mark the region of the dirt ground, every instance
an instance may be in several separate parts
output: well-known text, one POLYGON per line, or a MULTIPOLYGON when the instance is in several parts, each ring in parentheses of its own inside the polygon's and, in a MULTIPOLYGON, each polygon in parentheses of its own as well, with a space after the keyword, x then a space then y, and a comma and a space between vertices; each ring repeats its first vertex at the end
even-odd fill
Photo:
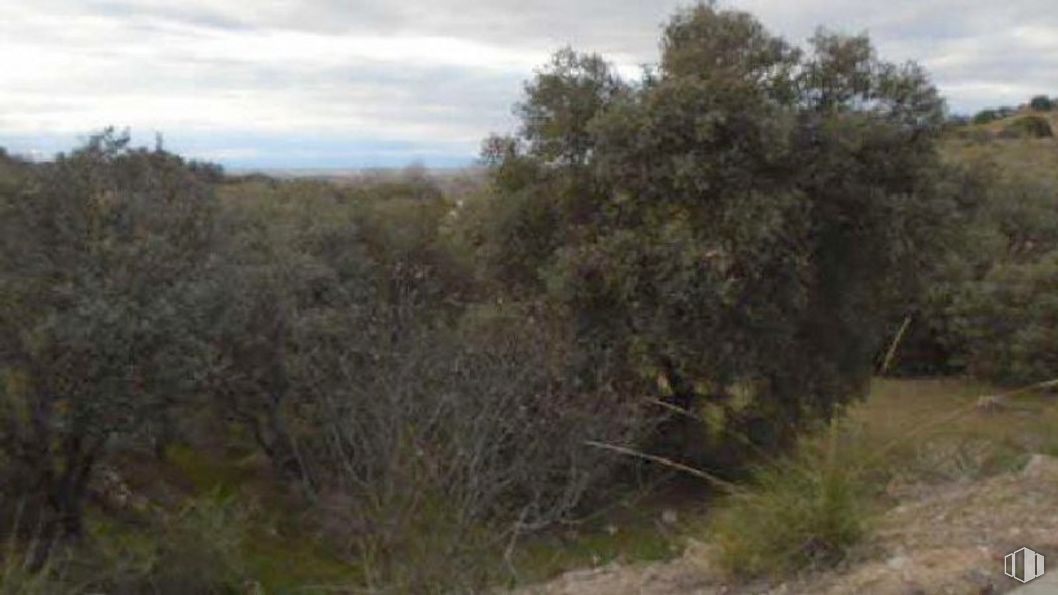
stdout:
POLYGON ((703 595, 794 594, 832 595, 868 593, 900 595, 1009 593, 1020 587, 1019 595, 1058 593, 1058 523, 1058 459, 1035 454, 1023 470, 978 481, 926 486, 903 490, 900 502, 881 517, 873 537, 838 568, 797 577, 781 583, 730 584, 710 563, 710 546, 691 540, 680 558, 667 562, 622 566, 617 564, 567 573, 550 582, 516 591, 516 595, 653 595, 699 594, 703 595), (1026 587, 1003 574, 1004 555, 1025 546, 1045 554, 1054 570, 1026 587))

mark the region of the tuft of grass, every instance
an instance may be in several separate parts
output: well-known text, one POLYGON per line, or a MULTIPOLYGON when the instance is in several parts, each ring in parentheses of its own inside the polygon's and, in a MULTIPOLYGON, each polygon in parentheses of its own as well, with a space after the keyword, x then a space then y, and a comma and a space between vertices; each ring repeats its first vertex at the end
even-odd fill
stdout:
POLYGON ((1021 468, 1031 452, 1058 452, 1058 410, 1053 397, 1028 392, 1009 399, 1009 406, 994 412, 982 412, 976 405, 980 397, 998 392, 994 386, 958 379, 875 380, 868 400, 849 408, 842 420, 831 425, 829 432, 806 438, 795 455, 758 468, 747 485, 732 492, 722 503, 710 526, 711 539, 717 547, 719 566, 736 578, 774 577, 834 564, 847 557, 853 547, 869 534, 872 517, 906 487, 973 481, 1021 468))
POLYGON ((796 457, 782 460, 759 468, 753 473, 750 485, 731 494, 721 506, 711 525, 712 542, 718 547, 718 563, 722 569, 735 578, 748 579, 764 576, 782 576, 796 571, 832 565, 844 559, 850 550, 867 535, 871 509, 869 489, 859 465, 839 455, 837 448, 837 430, 835 426, 825 449, 806 448, 796 457))

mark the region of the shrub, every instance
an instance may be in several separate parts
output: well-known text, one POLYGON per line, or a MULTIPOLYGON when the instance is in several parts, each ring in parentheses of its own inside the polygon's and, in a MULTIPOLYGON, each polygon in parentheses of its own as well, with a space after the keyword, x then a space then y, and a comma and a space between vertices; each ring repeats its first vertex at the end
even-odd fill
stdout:
POLYGON ((987 109, 989 110, 983 110, 977 113, 972 119, 972 123, 978 125, 984 125, 1000 119, 999 114, 994 110, 987 109))
MULTIPOLYGON (((4 518, 0 527, 13 527, 8 531, 1 531, 0 535, 6 534, 6 539, 0 541, 0 595, 48 595, 72 591, 63 579, 67 565, 65 561, 66 556, 53 556, 42 564, 35 560, 34 552, 38 549, 33 542, 39 538, 39 532, 22 527, 22 507, 15 506, 13 512, 14 518, 4 518), (31 534, 31 538, 26 541, 21 540, 20 535, 31 534)), ((0 514, 8 513, 8 510, 0 509, 0 514)))
POLYGON ((1058 378, 1058 250, 1029 263, 996 265, 981 279, 964 285, 956 296, 951 311, 956 330, 964 345, 967 369, 973 374, 1000 382, 1025 384, 1058 378))
POLYGON ((1011 366, 1024 370, 1035 367, 1036 354, 1030 351, 1008 351, 1014 334, 1046 322, 1038 317, 1039 300, 1046 299, 1046 289, 1025 289, 1030 270, 1046 269, 1045 260, 1058 249, 1058 206, 1054 184, 1012 176, 1007 170, 1002 178, 986 171, 978 171, 970 175, 960 174, 953 178, 953 188, 962 206, 948 218, 952 239, 947 254, 934 263, 930 282, 916 304, 910 330, 899 346, 896 359, 898 371, 911 374, 971 372, 990 381, 1017 382, 1043 373, 1007 373, 1011 366), (1012 302, 1011 291, 1021 291, 1016 307, 1012 302), (1006 364, 995 358, 1002 350, 1006 364), (1024 289, 1014 290, 1011 277, 1019 280, 1014 285, 1024 289))
POLYGON ((1037 115, 1020 116, 1004 128, 1001 136, 1008 138, 1049 138, 1054 136, 1050 123, 1045 117, 1037 115))
POLYGON ((223 594, 243 592, 247 575, 243 552, 248 534, 248 511, 230 499, 213 493, 190 500, 174 512, 162 514, 141 526, 125 526, 101 520, 94 524, 86 542, 77 550, 73 551, 66 572, 66 581, 86 591, 122 594, 146 593, 169 594, 223 594))
MULTIPOLYGON (((299 438, 306 461, 329 476, 321 485, 329 502, 323 523, 332 542, 349 544, 358 556, 367 556, 378 584, 402 584, 410 592, 481 589, 491 570, 482 560, 494 559, 497 534, 531 531, 567 518, 591 497, 601 498, 621 461, 609 453, 584 445, 589 440, 620 444, 635 443, 648 428, 636 402, 604 384, 590 390, 568 374, 569 364, 561 333, 550 330, 526 311, 475 312, 455 334, 415 333, 391 350, 379 350, 370 369, 358 368, 353 360, 325 365, 344 366, 357 382, 318 393, 320 416, 311 426, 313 433, 299 438)), ((323 369, 319 359, 312 367, 323 369)))
POLYGON ((1040 95, 1032 98, 1029 105, 1032 110, 1039 111, 1051 111, 1054 107, 1054 101, 1045 95, 1040 95))

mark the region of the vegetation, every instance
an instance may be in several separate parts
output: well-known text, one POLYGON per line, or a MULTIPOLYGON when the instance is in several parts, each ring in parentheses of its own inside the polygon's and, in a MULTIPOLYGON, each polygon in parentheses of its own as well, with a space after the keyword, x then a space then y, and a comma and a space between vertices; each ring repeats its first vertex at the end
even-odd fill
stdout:
POLYGON ((1003 383, 1048 381, 1058 368, 1058 207, 1051 182, 976 153, 1051 141, 1049 115, 994 113, 953 129, 924 70, 879 59, 867 38, 820 31, 801 49, 770 33, 752 15, 701 4, 678 12, 663 30, 661 62, 636 81, 622 80, 603 57, 562 49, 526 85, 516 134, 484 141, 484 182, 441 185, 420 168, 345 185, 327 181, 229 177, 217 166, 133 146, 112 129, 48 163, 30 164, 0 153, 0 528, 11 543, 0 567, 0 591, 226 592, 314 587, 379 592, 474 592, 517 580, 556 533, 669 477, 667 467, 693 466, 715 486, 739 486, 710 526, 727 559, 749 560, 748 574, 777 573, 840 560, 865 533, 872 481, 896 475, 889 468, 850 468, 854 447, 837 428, 818 447, 813 441, 862 397, 897 328, 909 329, 894 353, 903 372, 965 372, 1003 383))
POLYGON ((720 547, 720 563, 731 573, 745 577, 754 577, 764 574, 778 576, 832 565, 845 558, 852 546, 857 545, 867 532, 866 524, 871 512, 868 507, 869 484, 849 468, 851 463, 837 461, 837 446, 834 442, 826 453, 801 453, 801 460, 791 460, 758 470, 747 490, 731 496, 711 526, 711 536, 720 547))
POLYGON ((1002 134, 1007 137, 1046 138, 1054 136, 1050 123, 1046 118, 1036 115, 1027 115, 1016 119, 1005 127, 1002 134))
POLYGON ((1058 414, 1048 396, 1025 394, 1010 397, 1011 403, 987 412, 980 407, 980 396, 995 393, 993 386, 961 379, 937 378, 909 380, 877 380, 872 383, 871 396, 865 402, 852 405, 842 421, 803 439, 796 454, 757 467, 752 480, 721 501, 704 534, 717 548, 716 561, 724 572, 737 579, 771 578, 780 580, 845 563, 872 559, 871 529, 880 521, 880 514, 903 500, 906 492, 916 490, 932 493, 942 485, 963 484, 1022 468, 1031 452, 1058 453, 1054 433, 1058 414))
POLYGON ((1030 108, 1036 111, 1051 111, 1054 107, 1054 101, 1045 95, 1040 95, 1032 98, 1029 104, 1030 108))
POLYGON ((83 510, 93 472, 112 437, 143 432, 173 403, 193 390, 200 364, 198 285, 210 242, 212 193, 180 159, 168 154, 127 149, 127 139, 106 134, 92 139, 85 148, 39 168, 19 189, 0 196, 0 293, 3 297, 0 325, 3 382, 0 386, 0 457, 3 461, 3 485, 16 488, 15 500, 29 507, 42 545, 60 538, 77 538, 83 533, 83 510))
POLYGON ((701 6, 678 14, 664 32, 661 67, 636 86, 622 88, 594 56, 563 55, 528 86, 520 136, 488 141, 485 158, 493 165, 498 195, 486 220, 498 233, 482 233, 480 245, 489 272, 503 283, 511 299, 537 299, 569 314, 584 355, 580 361, 638 392, 649 392, 660 378, 665 388, 659 396, 683 411, 709 409, 714 428, 686 428, 665 432, 678 456, 711 466, 732 464, 734 436, 746 435, 762 449, 786 445, 799 427, 830 416, 836 406, 855 396, 871 372, 871 357, 880 344, 887 316, 909 295, 936 236, 927 224, 948 206, 932 180, 941 168, 932 143, 943 122, 942 103, 920 69, 879 62, 866 39, 818 33, 807 54, 770 35, 749 15, 701 6))

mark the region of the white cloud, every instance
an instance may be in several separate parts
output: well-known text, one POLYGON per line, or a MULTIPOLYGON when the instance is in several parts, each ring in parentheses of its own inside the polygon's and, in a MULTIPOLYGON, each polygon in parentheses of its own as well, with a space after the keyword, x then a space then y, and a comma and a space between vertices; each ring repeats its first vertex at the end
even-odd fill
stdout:
MULTIPOLYGON (((520 83, 555 48, 565 44, 606 55, 628 76, 638 73, 637 64, 655 61, 661 24, 681 2, 628 0, 522 0, 401 2, 382 0, 282 0, 248 4, 241 0, 0 0, 0 139, 76 135, 110 124, 177 134, 193 141, 200 155, 239 161, 272 156, 266 147, 220 146, 209 139, 319 137, 406 143, 380 152, 473 155, 483 135, 512 128, 510 105, 519 98, 520 83)), ((892 0, 879 4, 856 0, 731 0, 728 4, 755 12, 771 30, 801 42, 820 24, 848 32, 869 31, 886 59, 916 59, 926 65, 955 108, 966 111, 992 104, 1020 102, 1037 93, 1058 94, 1058 15, 1050 0, 1007 0, 1000 4, 968 3, 963 0, 892 0)))

